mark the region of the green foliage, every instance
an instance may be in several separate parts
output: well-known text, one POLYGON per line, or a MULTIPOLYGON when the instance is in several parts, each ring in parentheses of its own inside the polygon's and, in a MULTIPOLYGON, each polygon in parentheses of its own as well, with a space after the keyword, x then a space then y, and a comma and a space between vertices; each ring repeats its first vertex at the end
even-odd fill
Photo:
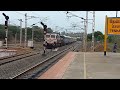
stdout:
POLYGON ((91 41, 92 39, 92 34, 88 34, 87 37, 88 41, 91 41))
POLYGON ((1 41, 4 37, 5 39, 5 33, 4 26, 2 25, 0 25, 0 39, 1 41))
MULTIPOLYGON (((94 32, 94 35, 95 41, 103 41, 104 37, 103 33, 99 31, 95 31, 97 32, 94 32)), ((91 33, 87 35, 87 37, 88 41, 92 41, 92 33, 91 33)))
POLYGON ((35 30, 34 33, 34 40, 37 41, 42 41, 43 39, 43 34, 44 36, 43 31, 43 29, 38 29, 40 30, 35 30))
POLYGON ((50 28, 48 28, 47 31, 48 33, 52 33, 54 31, 50 28))
POLYGON ((4 37, 5 39, 5 30, 1 29, 0 30, 0 39, 1 41, 4 37))
POLYGON ((109 43, 119 43, 120 39, 120 36, 118 35, 108 35, 108 39, 107 39, 109 43))
MULTIPOLYGON (((31 40, 32 36, 32 28, 34 32, 34 39, 35 41, 39 41, 43 40, 43 28, 36 26, 31 27, 33 28, 28 27, 27 30, 27 39, 30 40, 31 40)), ((11 41, 15 39, 15 35, 17 35, 17 39, 19 42, 20 36, 20 27, 16 26, 9 25, 8 30, 8 41, 11 41)), ((5 30, 4 25, 1 25, 0 23, 0 40, 4 40, 5 38, 6 33, 5 35, 5 30)), ((25 36, 25 30, 26 29, 22 28, 22 40, 24 40, 25 36)), ((48 28, 48 33, 52 33, 54 31, 50 28, 48 28)))

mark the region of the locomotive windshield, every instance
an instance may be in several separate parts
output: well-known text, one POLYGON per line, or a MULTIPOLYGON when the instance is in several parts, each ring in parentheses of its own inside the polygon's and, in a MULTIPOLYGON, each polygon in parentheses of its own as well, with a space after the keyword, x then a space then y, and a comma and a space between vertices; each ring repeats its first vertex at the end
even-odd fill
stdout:
POLYGON ((51 38, 55 38, 55 35, 51 35, 51 38))
POLYGON ((46 38, 49 38, 50 36, 51 35, 46 35, 46 38))

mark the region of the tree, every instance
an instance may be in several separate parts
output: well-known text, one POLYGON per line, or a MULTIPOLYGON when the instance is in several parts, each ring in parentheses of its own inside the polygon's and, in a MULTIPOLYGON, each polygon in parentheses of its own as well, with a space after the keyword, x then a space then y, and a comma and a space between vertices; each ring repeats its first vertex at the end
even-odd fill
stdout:
MULTIPOLYGON (((94 33, 94 37, 96 41, 102 41, 104 38, 104 36, 102 32, 98 31, 97 31, 95 32, 94 33)), ((92 33, 91 33, 87 35, 87 39, 90 41, 92 41, 92 33)))
MULTIPOLYGON (((42 33, 44 32, 42 27, 34 26, 32 27, 27 27, 27 39, 30 40, 31 40, 32 36, 32 28, 34 32, 34 40, 37 41, 42 41, 43 39, 44 34, 42 33)), ((15 34, 17 34, 17 39, 19 42, 20 36, 20 27, 19 26, 9 25, 8 28, 8 41, 10 41, 10 42, 15 40, 15 34)), ((0 25, 0 40, 5 40, 5 34, 6 36, 5 31, 5 26, 1 24, 0 25)), ((22 28, 22 41, 24 41, 25 35, 25 28, 22 28)), ((46 28, 48 29, 48 33, 52 33, 54 31, 50 28, 46 28)))
POLYGON ((95 39, 99 41, 102 40, 103 40, 104 36, 103 38, 103 33, 99 31, 96 31, 94 34, 95 39))
POLYGON ((1 29, 0 30, 0 40, 6 39, 5 38, 5 30, 1 29))
POLYGON ((52 33, 54 31, 50 28, 47 28, 47 33, 52 33))
POLYGON ((87 40, 90 41, 92 40, 92 34, 88 34, 87 36, 87 40))

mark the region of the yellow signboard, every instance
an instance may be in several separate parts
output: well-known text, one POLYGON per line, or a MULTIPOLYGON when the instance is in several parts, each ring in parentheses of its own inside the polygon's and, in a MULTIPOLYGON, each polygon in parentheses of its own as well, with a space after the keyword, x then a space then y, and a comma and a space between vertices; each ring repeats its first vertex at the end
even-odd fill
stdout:
POLYGON ((109 34, 120 35, 120 18, 114 18, 116 17, 111 18, 113 17, 108 17, 107 20, 107 34, 109 34))

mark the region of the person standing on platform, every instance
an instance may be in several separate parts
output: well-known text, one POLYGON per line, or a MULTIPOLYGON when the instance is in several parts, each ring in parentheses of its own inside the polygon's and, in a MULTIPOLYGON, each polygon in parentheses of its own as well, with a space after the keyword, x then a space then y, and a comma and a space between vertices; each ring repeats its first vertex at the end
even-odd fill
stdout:
POLYGON ((113 52, 116 53, 117 47, 117 43, 115 43, 113 48, 113 52))

